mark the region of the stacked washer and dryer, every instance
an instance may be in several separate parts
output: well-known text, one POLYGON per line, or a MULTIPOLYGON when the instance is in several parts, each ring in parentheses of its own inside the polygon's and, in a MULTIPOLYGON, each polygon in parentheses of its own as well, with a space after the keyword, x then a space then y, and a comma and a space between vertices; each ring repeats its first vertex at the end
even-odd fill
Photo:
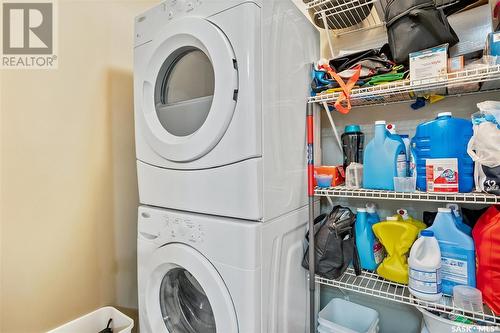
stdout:
POLYGON ((136 18, 134 78, 137 165, 140 202, 138 222, 138 269, 140 330, 144 333, 234 333, 283 333, 306 332, 308 316, 306 271, 301 268, 304 235, 308 218, 306 190, 306 148, 305 103, 309 90, 310 64, 319 57, 319 34, 291 0, 167 0, 136 18))

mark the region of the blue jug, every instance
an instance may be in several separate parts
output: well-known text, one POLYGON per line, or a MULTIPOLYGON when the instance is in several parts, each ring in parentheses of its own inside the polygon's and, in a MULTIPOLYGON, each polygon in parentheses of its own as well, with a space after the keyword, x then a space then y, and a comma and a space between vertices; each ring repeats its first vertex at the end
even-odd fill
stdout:
POLYGON ((369 217, 366 208, 358 208, 357 210, 355 226, 355 233, 356 245, 360 260, 361 267, 368 270, 375 271, 384 257, 384 249, 382 245, 375 236, 372 229, 373 224, 380 222, 369 217))
POLYGON ((435 236, 438 241, 441 252, 441 264, 442 290, 444 294, 453 295, 453 287, 456 285, 466 285, 476 287, 474 242, 472 238, 463 232, 457 227, 455 218, 450 208, 440 208, 432 226, 426 229, 433 231, 435 236))
POLYGON ((472 123, 470 120, 452 117, 452 112, 445 112, 439 113, 436 119, 421 124, 417 126, 416 134, 411 142, 412 152, 417 178, 416 187, 422 191, 426 191, 427 187, 426 180, 426 160, 440 158, 457 158, 458 162, 459 184, 459 193, 472 192, 474 184, 474 164, 467 152, 467 146, 473 134, 472 123))
POLYGON ((371 189, 390 190, 394 190, 394 177, 403 177, 407 176, 406 148, 403 140, 398 134, 391 134, 386 130, 386 121, 377 121, 375 124, 375 137, 367 144, 364 154, 363 179, 364 188, 371 189))

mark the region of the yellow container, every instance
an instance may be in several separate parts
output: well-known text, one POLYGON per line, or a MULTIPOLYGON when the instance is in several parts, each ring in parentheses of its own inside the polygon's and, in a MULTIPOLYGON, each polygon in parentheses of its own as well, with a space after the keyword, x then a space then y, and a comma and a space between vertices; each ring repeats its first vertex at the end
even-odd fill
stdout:
POLYGON ((385 248, 387 255, 381 264, 377 267, 377 273, 384 278, 393 281, 404 284, 408 284, 408 266, 407 259, 409 251, 412 245, 417 238, 420 231, 425 228, 425 224, 416 220, 409 221, 409 220, 404 221, 400 215, 388 217, 387 220, 376 224, 372 227, 375 235, 385 248))

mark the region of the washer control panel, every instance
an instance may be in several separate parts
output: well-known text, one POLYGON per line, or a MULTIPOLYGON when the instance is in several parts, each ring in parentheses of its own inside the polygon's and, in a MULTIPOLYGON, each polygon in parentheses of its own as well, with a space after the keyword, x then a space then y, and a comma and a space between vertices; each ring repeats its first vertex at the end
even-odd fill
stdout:
POLYGON ((187 13, 190 13, 196 10, 200 6, 202 5, 202 0, 167 0, 162 3, 162 10, 166 13, 168 20, 172 19, 176 17, 182 16, 187 13))
POLYGON ((164 223, 164 227, 161 233, 161 237, 169 240, 170 241, 176 241, 190 243, 199 243, 203 242, 205 237, 204 232, 204 228, 200 224, 193 221, 189 218, 185 217, 180 217, 175 215, 171 215, 165 214, 163 217, 164 223))

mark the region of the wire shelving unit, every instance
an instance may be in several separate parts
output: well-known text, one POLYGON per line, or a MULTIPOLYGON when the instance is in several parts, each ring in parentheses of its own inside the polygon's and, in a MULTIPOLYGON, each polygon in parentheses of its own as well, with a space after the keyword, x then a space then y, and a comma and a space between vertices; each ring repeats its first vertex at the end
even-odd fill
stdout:
POLYGON ((438 193, 416 192, 399 192, 379 190, 359 189, 351 189, 344 186, 336 186, 338 187, 324 188, 315 187, 315 195, 321 197, 353 198, 372 199, 408 201, 439 202, 454 203, 491 204, 500 204, 500 196, 476 192, 468 193, 438 193))
MULTIPOLYGON (((466 93, 475 93, 480 92, 480 84, 493 81, 497 81, 500 88, 500 65, 486 65, 482 67, 442 75, 421 80, 403 80, 390 83, 373 86, 356 88, 351 91, 351 103, 353 107, 357 107, 375 105, 382 105, 413 100, 417 96, 424 95, 445 90, 453 91, 453 88, 467 87, 473 90, 466 93)), ((309 103, 331 103, 336 101, 341 92, 334 92, 332 93, 321 93, 309 98, 309 103)), ((492 91, 496 89, 496 85, 493 85, 492 91)), ((449 95, 462 95, 453 93, 449 95)))
POLYGON ((417 299, 411 295, 407 286, 399 283, 389 281, 382 278, 375 273, 368 271, 363 271, 361 275, 357 276, 352 268, 348 268, 344 274, 337 280, 332 280, 316 276, 316 282, 323 285, 340 288, 344 290, 348 290, 382 299, 410 305, 426 310, 446 314, 450 314, 463 317, 485 325, 500 328, 500 317, 496 316, 490 309, 485 306, 482 312, 476 312, 461 308, 455 305, 452 298, 447 296, 443 296, 441 302, 430 302, 417 299))

